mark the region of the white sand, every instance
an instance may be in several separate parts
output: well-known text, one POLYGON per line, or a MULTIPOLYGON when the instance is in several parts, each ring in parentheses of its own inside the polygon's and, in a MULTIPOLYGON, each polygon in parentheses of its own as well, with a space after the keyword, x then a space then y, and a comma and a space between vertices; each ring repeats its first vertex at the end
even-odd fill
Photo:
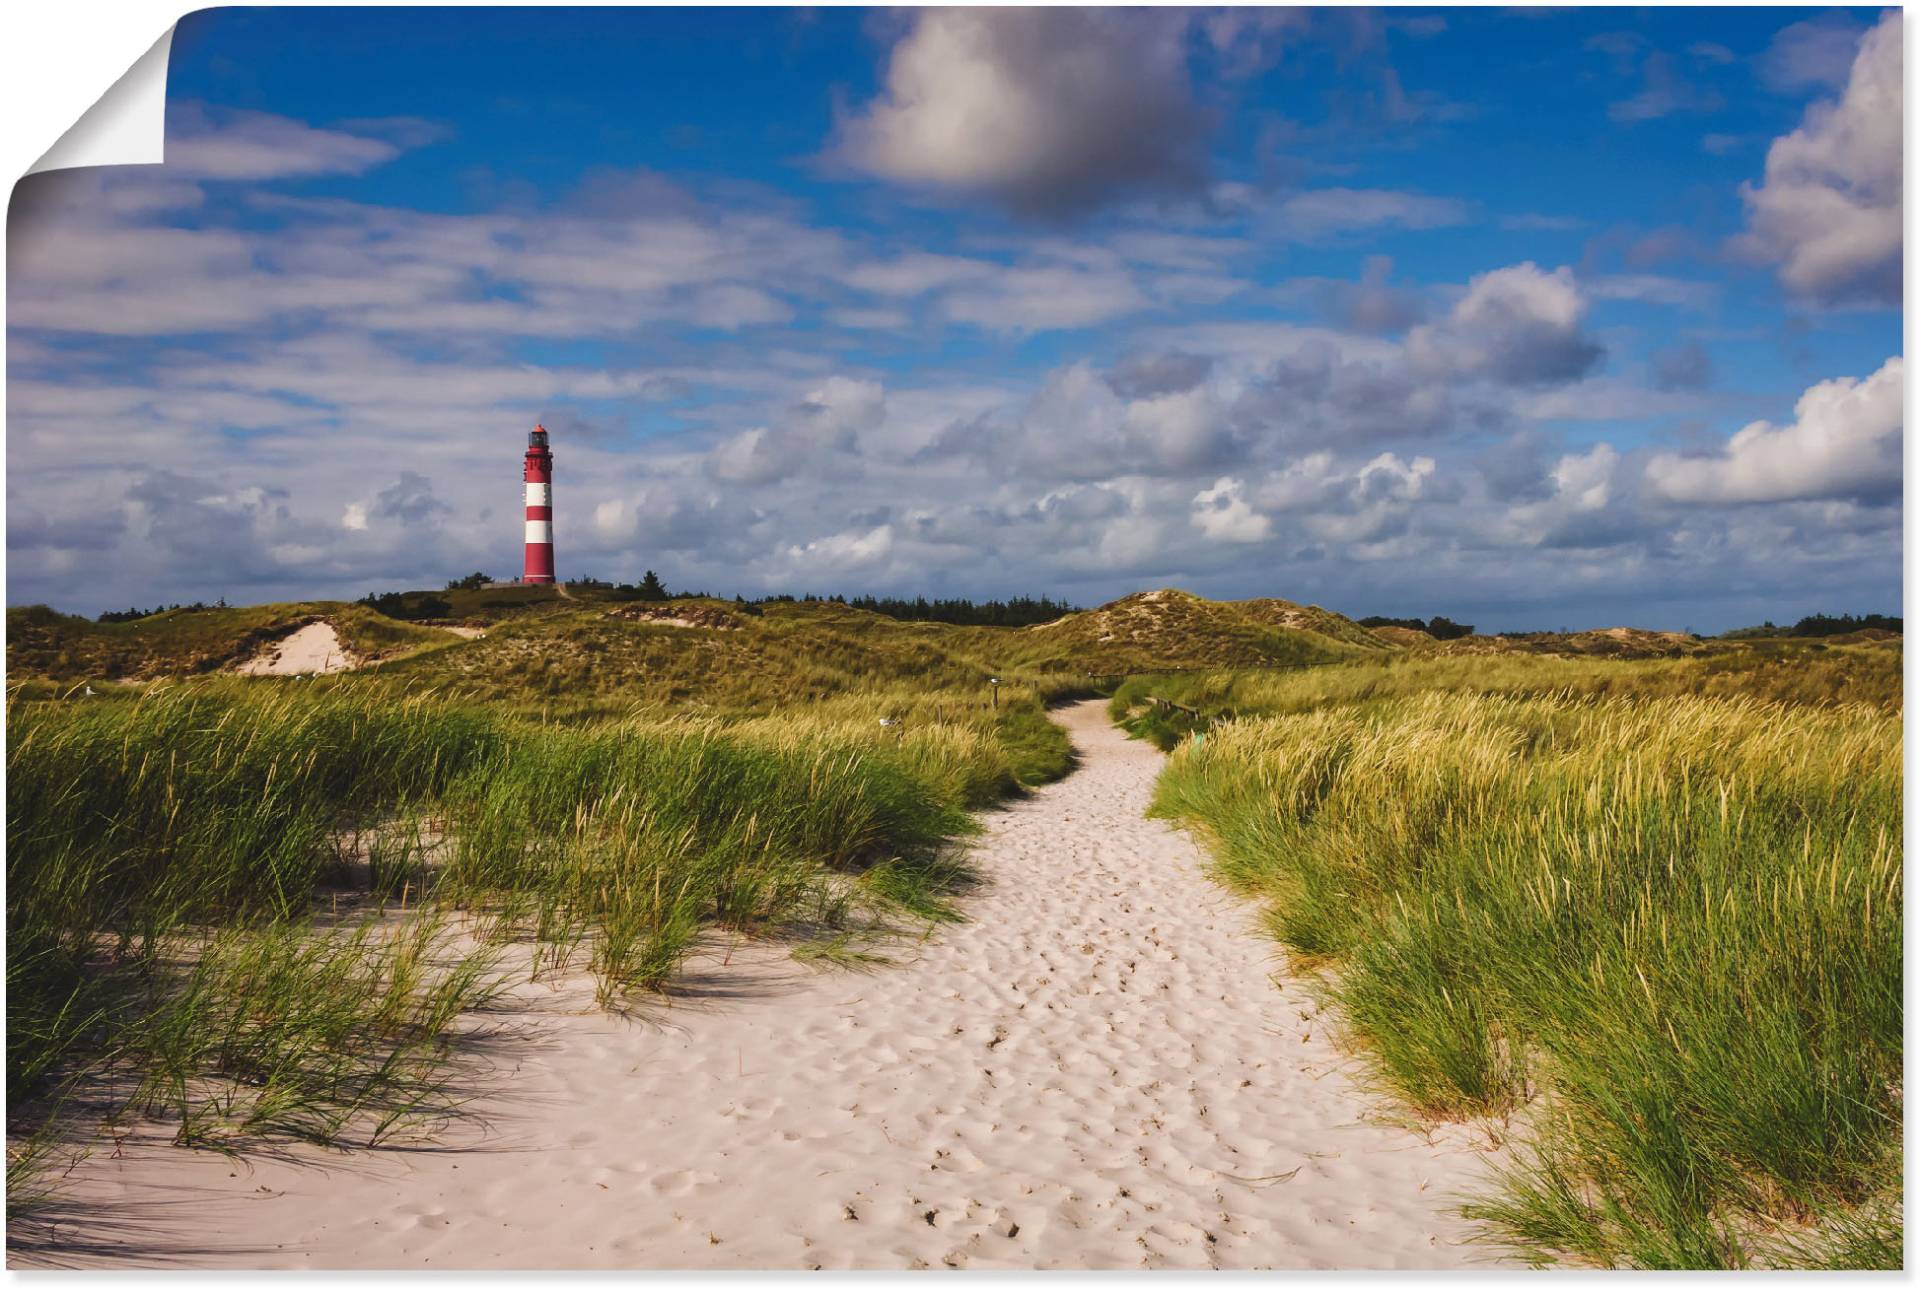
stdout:
POLYGON ((251 675, 305 675, 344 671, 353 667, 355 661, 342 644, 333 625, 325 621, 318 621, 304 626, 265 648, 257 655, 239 666, 238 672, 251 675))
POLYGON ((388 1267, 1430 1267, 1488 1263, 1446 1206, 1481 1170, 1465 1129, 1427 1137, 1367 1120, 1382 1107, 1360 1095, 1305 993, 1271 979, 1273 945, 1252 931, 1252 911, 1206 881, 1189 838, 1142 816, 1161 755, 1109 728, 1097 702, 1063 713, 1087 761, 1071 778, 991 818, 976 858, 989 883, 969 904, 972 922, 897 953, 904 963, 866 975, 813 973, 763 947, 699 966, 657 1022, 625 1022, 537 988, 544 1039, 516 1050, 479 1104, 488 1128, 454 1132, 448 1144, 474 1150, 343 1155, 300 1147, 246 1164, 154 1145, 87 1161, 70 1182, 106 1219, 136 1224, 129 1247, 67 1254, 72 1263, 388 1267))

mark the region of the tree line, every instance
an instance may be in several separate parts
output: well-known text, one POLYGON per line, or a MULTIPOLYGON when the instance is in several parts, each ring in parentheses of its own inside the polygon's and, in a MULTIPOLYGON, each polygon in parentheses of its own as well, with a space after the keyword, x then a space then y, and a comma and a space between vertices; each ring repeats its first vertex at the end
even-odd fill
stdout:
POLYGON ((1789 627, 1782 627, 1769 620, 1757 626, 1735 630, 1722 636, 1729 637, 1761 637, 1772 636, 1817 637, 1833 636, 1865 630, 1880 630, 1903 634, 1903 617, 1875 613, 1830 615, 1822 613, 1804 616, 1789 627))
POLYGON ((110 610, 100 613, 94 622, 105 624, 129 622, 173 611, 194 612, 228 608, 225 598, 221 597, 211 604, 200 601, 189 603, 174 603, 166 605, 157 605, 150 609, 131 607, 125 610, 110 610))
POLYGON ((1418 618, 1398 618, 1382 616, 1367 616, 1356 621, 1361 627, 1370 628, 1391 626, 1425 632, 1437 640, 1449 640, 1471 635, 1474 631, 1474 625, 1457 623, 1443 616, 1437 616, 1425 621, 1418 618))

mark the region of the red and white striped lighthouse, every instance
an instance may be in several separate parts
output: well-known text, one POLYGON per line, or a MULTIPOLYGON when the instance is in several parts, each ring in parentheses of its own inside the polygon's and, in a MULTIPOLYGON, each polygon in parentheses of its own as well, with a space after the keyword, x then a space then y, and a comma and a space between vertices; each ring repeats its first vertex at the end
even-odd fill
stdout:
POLYGON ((530 434, 524 468, 525 492, 525 553, 523 581, 529 584, 550 584, 556 582, 552 535, 551 473, 552 457, 548 443, 548 434, 543 426, 537 425, 530 434))

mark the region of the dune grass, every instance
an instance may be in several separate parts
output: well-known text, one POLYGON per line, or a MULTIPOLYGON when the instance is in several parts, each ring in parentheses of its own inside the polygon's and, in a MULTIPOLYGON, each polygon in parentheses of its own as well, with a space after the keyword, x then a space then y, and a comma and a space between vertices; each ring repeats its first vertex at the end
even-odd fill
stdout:
POLYGON ((951 896, 970 878, 948 845, 974 829, 968 812, 1057 767, 1065 746, 1029 689, 995 712, 969 699, 879 691, 784 713, 688 714, 637 706, 625 717, 554 716, 370 675, 308 683, 233 679, 50 701, 15 690, 8 709, 8 1048, 18 1199, 31 1193, 34 1119, 53 1124, 71 1104, 109 1122, 135 1114, 172 1118, 183 1141, 231 1148, 268 1135, 367 1144, 445 1114, 474 1011, 501 989, 500 950, 528 945, 532 973, 585 970, 609 1006, 666 983, 707 929, 805 938, 854 964, 859 934, 958 918, 951 896))
MULTIPOLYGON (((1440 662, 1348 673, 1143 680, 1116 705, 1132 716, 1140 694, 1168 693, 1239 711, 1179 745, 1160 783, 1155 811, 1197 826, 1213 840, 1222 879, 1267 903, 1272 930, 1304 967, 1317 968, 1377 1079, 1427 1116, 1511 1118, 1516 1153, 1495 1194, 1471 1208, 1493 1238, 1535 1258, 1647 1267, 1898 1264, 1902 1030, 1901 718, 1896 706, 1721 698, 1719 678, 1657 663, 1560 663, 1501 661, 1503 682, 1440 662)), ((1884 699, 1880 677, 1844 684, 1884 699)), ((1155 718, 1144 734, 1178 737, 1155 718)))
POLYGON ((1302 669, 1214 670, 1139 675, 1123 679, 1113 696, 1114 719, 1165 750, 1218 716, 1309 713, 1325 707, 1436 692, 1532 697, 1585 696, 1604 698, 1693 696, 1771 700, 1789 704, 1863 704, 1894 711, 1902 706, 1902 648, 1899 640, 1833 646, 1816 640, 1741 643, 1710 655, 1681 658, 1611 659, 1525 654, 1460 657, 1390 654, 1302 669), (1146 699, 1152 695, 1200 710, 1209 717, 1198 724, 1175 711, 1154 711, 1146 699))

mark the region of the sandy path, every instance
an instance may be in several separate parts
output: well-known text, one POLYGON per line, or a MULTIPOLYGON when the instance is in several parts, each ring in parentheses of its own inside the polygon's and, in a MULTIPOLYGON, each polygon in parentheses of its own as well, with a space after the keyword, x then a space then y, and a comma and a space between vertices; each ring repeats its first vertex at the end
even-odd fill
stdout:
POLYGON ((972 922, 897 954, 909 962, 868 975, 811 973, 765 951, 695 974, 661 1026, 548 1007, 545 1036, 483 1107, 489 1128, 472 1151, 404 1151, 346 1156, 302 1149, 246 1166, 166 1148, 89 1161, 74 1177, 88 1198, 141 1220, 145 1250, 123 1252, 120 1262, 339 1267, 1431 1267, 1486 1263, 1445 1206, 1480 1170, 1463 1131, 1440 1143, 1364 1120, 1372 1105, 1358 1095, 1304 993, 1269 981, 1271 944, 1251 932, 1251 912, 1206 881, 1189 838, 1142 816, 1161 755, 1109 728, 1099 703, 1063 712, 1086 763, 1073 777, 991 817, 976 858, 989 883, 970 903, 972 922))
POLYGON ((251 675, 302 675, 345 671, 353 666, 353 659, 343 646, 333 625, 324 621, 317 621, 303 626, 262 650, 259 654, 239 666, 238 672, 251 675))

